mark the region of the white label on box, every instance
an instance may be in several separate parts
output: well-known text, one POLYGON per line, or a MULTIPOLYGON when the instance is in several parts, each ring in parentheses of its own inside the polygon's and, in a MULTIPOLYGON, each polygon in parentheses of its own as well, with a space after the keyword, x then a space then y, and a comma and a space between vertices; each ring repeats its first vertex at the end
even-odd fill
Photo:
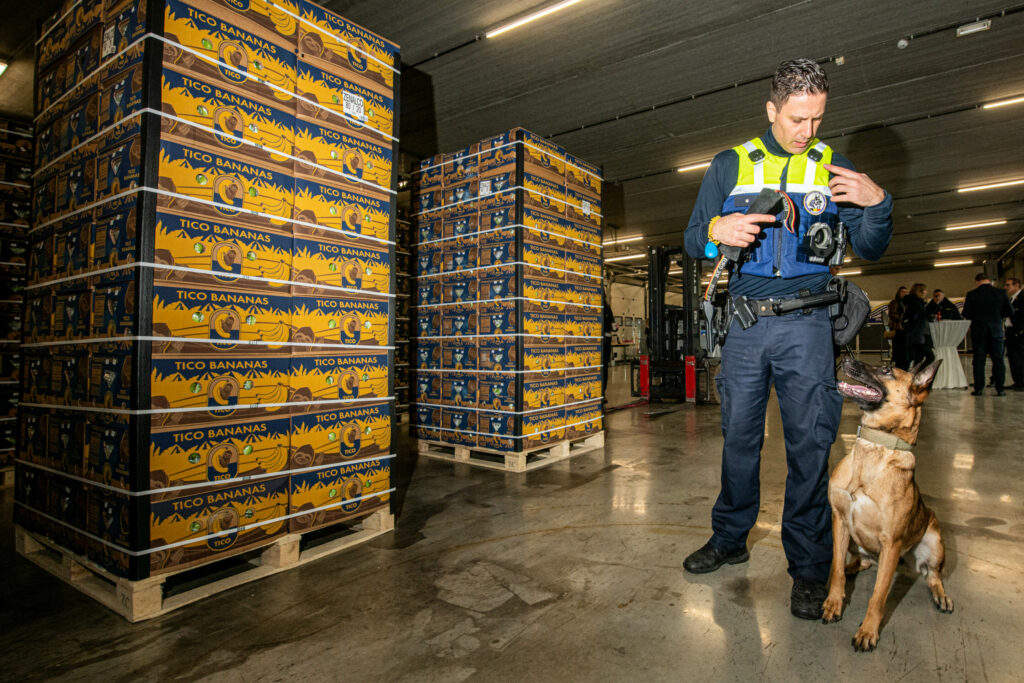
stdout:
POLYGON ((363 98, 357 95, 347 92, 343 92, 343 110, 344 114, 361 121, 366 121, 365 108, 365 103, 363 98))
POLYGON ((591 210, 591 206, 590 202, 586 200, 581 200, 581 207, 583 215, 590 216, 591 210))
POLYGON ((479 183, 479 196, 489 195, 492 192, 491 187, 491 180, 481 180, 479 183))
POLYGON ((112 25, 104 31, 103 36, 101 59, 105 59, 114 53, 116 48, 116 25, 112 25))

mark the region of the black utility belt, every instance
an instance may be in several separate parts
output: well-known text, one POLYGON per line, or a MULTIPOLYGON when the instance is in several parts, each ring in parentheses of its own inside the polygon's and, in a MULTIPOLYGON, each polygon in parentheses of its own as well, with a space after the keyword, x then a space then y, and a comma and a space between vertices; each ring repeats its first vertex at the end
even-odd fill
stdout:
POLYGON ((806 315, 811 313, 814 308, 830 305, 832 301, 824 302, 814 302, 808 307, 790 308, 794 303, 800 300, 800 296, 783 298, 747 299, 746 302, 754 311, 758 317, 771 316, 782 316, 795 313, 806 315))

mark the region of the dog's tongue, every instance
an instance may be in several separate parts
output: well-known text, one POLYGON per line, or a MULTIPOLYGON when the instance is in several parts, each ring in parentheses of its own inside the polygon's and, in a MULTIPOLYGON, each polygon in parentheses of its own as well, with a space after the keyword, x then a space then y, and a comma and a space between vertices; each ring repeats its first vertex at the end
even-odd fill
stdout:
POLYGON ((860 399, 868 401, 873 401, 880 398, 881 392, 876 389, 862 385, 855 385, 840 381, 837 385, 838 391, 843 395, 851 398, 860 399))

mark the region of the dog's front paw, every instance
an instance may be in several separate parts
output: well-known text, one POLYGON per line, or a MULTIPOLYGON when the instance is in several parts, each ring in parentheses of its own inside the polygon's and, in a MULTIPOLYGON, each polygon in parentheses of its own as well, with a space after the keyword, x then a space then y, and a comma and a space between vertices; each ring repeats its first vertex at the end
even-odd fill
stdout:
POLYGON ((954 612, 953 600, 946 595, 937 596, 933 594, 933 603, 938 610, 947 614, 954 612))
POLYGON ((842 613, 843 601, 842 597, 838 597, 830 595, 823 603, 822 608, 822 623, 827 624, 840 621, 842 617, 842 613))
POLYGON ((852 644, 855 651, 862 652, 874 651, 878 641, 879 637, 878 631, 866 629, 862 624, 852 640, 852 644))

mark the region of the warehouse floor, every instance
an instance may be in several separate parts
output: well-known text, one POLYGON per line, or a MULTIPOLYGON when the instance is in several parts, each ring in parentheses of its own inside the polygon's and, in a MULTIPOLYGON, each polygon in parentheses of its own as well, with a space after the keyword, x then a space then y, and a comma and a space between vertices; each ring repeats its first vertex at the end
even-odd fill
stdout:
MULTIPOLYGON (((402 440, 398 530, 352 550, 221 594, 156 620, 132 625, 13 554, 10 489, 0 493, 0 652, 4 653, 0 679, 54 678, 68 680, 377 680, 410 681, 511 680, 771 680, 857 678, 868 680, 1018 680, 1024 656, 1006 637, 1018 633, 1024 601, 1024 426, 1024 393, 974 398, 965 391, 937 391, 927 405, 918 449, 918 483, 943 525, 947 546, 947 589, 956 602, 956 613, 944 616, 932 607, 923 581, 902 571, 896 580, 877 652, 856 655, 849 646, 876 577, 873 568, 856 579, 845 619, 830 626, 795 619, 788 612, 789 585, 779 534, 784 469, 778 415, 770 412, 763 469, 763 512, 751 538, 751 562, 699 577, 682 572, 682 559, 709 536, 709 512, 717 491, 720 434, 717 407, 658 406, 672 412, 650 415, 647 407, 610 414, 606 448, 528 475, 507 475, 411 457, 402 440)), ((859 412, 847 401, 834 457, 841 455, 855 431, 859 412)), ((614 369, 612 404, 628 398, 626 369, 614 369)))

